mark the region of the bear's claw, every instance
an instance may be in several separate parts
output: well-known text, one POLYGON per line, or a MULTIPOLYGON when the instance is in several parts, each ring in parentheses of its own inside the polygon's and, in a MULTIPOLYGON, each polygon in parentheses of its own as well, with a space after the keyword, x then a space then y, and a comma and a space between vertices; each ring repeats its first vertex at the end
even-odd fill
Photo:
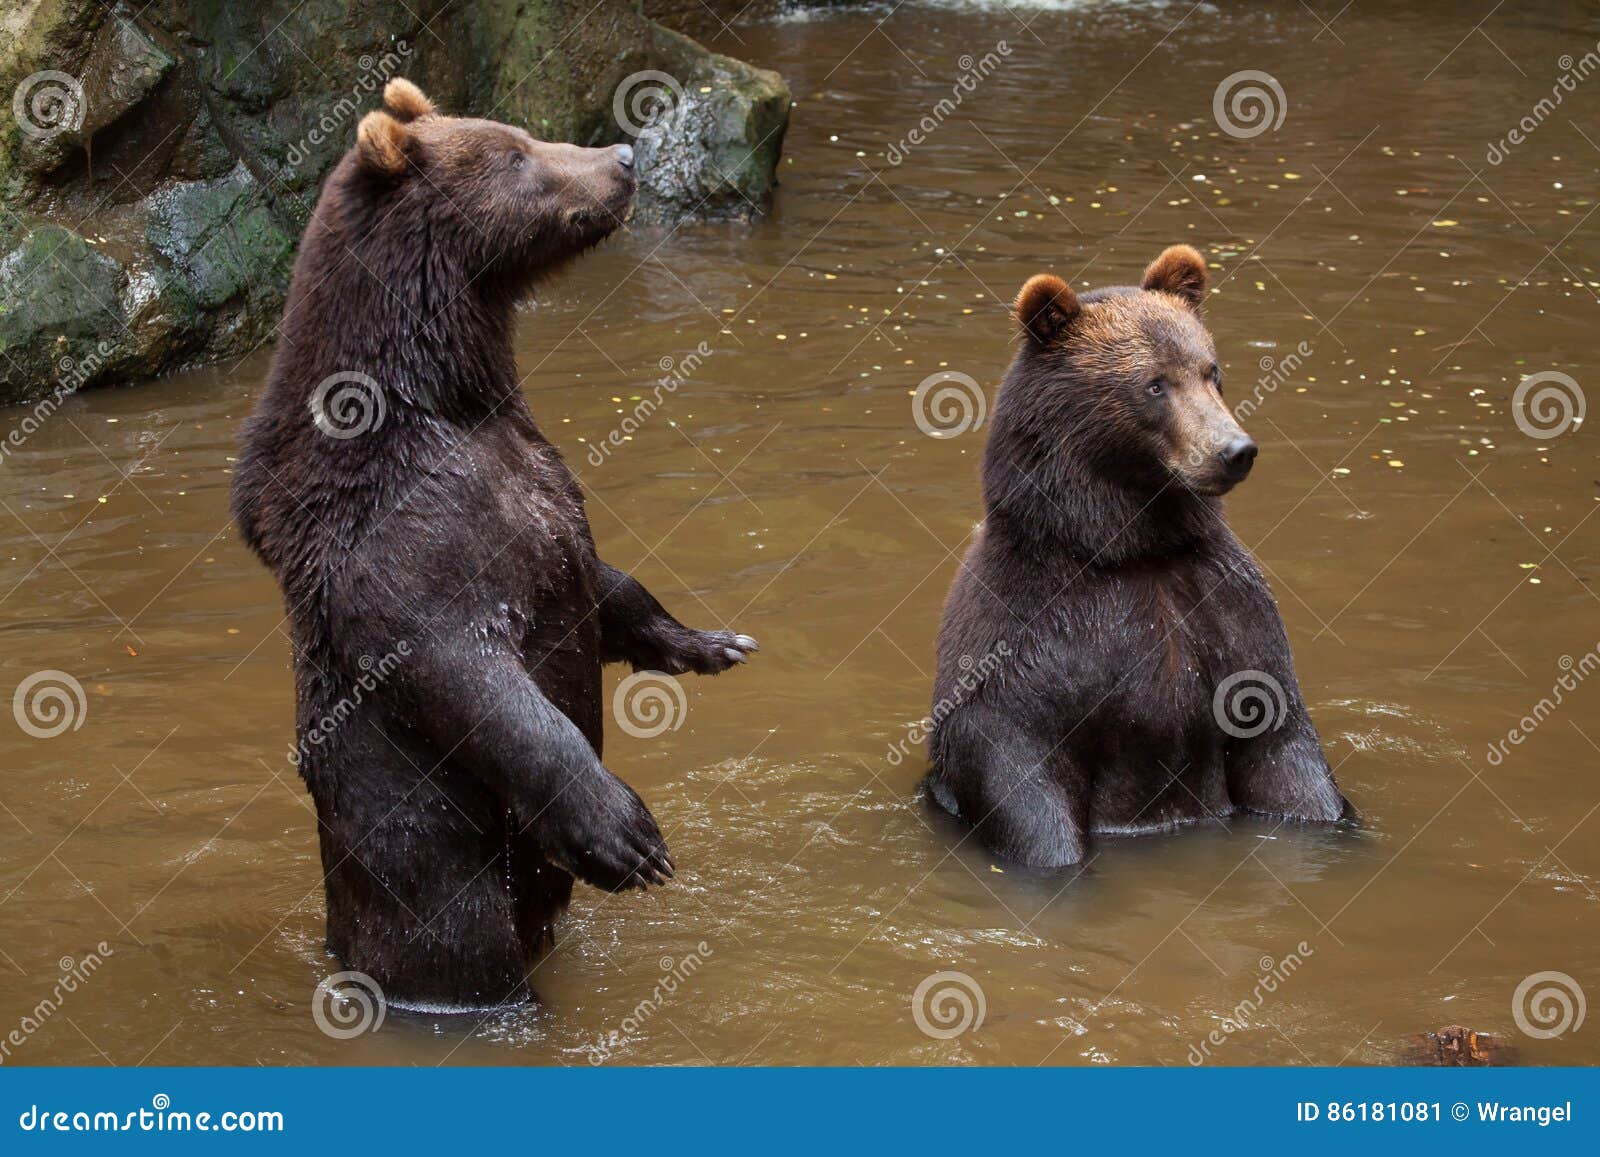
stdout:
POLYGON ((704 675, 718 674, 733 665, 745 663, 749 655, 759 650, 759 644, 752 636, 725 631, 700 631, 684 628, 681 633, 662 648, 664 661, 662 669, 673 675, 689 671, 704 675))
POLYGON ((571 786, 543 809, 535 825, 546 854, 556 863, 590 885, 611 892, 662 884, 673 877, 674 868, 664 839, 646 804, 631 787, 603 768, 598 776, 588 782, 571 786))

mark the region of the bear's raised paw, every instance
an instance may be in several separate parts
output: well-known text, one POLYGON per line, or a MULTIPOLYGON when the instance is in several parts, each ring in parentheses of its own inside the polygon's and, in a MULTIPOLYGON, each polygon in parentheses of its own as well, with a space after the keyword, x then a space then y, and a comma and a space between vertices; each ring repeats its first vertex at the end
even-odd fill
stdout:
POLYGON ((662 659, 661 669, 670 674, 690 672, 705 675, 714 675, 747 661, 749 655, 759 650, 759 645, 753 637, 728 631, 700 631, 682 627, 664 642, 661 649, 662 659))

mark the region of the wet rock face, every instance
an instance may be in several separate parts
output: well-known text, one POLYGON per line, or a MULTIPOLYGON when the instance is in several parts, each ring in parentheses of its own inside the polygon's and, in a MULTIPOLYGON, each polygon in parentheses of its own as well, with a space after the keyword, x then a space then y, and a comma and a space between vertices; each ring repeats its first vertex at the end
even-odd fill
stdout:
POLYGON ((122 343, 113 334, 126 324, 128 273, 119 262, 97 251, 80 235, 57 225, 41 225, 24 231, 10 252, 0 259, 0 349, 5 356, 3 373, 38 385, 20 397, 7 400, 29 400, 55 392, 68 393, 84 384, 79 366, 106 361, 122 343))
POLYGON ((655 37, 663 69, 628 88, 618 88, 616 114, 625 132, 633 132, 640 180, 635 218, 649 223, 689 218, 747 220, 765 211, 770 202, 791 102, 789 90, 777 74, 705 50, 691 40, 658 26, 655 37))
POLYGON ((709 52, 645 18, 638 0, 491 0, 464 6, 445 0, 258 0, 250 5, 191 0, 109 5, 102 0, 17 4, 0 13, 0 405, 58 396, 84 386, 127 382, 198 362, 240 355, 271 339, 282 306, 296 243, 326 173, 350 145, 358 122, 394 74, 416 78, 449 112, 485 114, 523 125, 540 137, 600 144, 632 139, 617 120, 613 98, 629 77, 645 71, 670 76, 690 96, 640 144, 648 216, 746 217, 766 204, 790 101, 779 77, 709 52))

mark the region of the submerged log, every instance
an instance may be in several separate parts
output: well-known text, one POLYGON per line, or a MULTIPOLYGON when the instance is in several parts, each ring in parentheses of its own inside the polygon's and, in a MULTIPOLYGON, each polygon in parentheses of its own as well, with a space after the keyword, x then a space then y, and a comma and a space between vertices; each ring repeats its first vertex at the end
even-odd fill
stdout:
POLYGON ((1407 1039, 1411 1052, 1406 1063, 1449 1067, 1498 1067, 1518 1064, 1515 1053, 1502 1036, 1476 1031, 1460 1025, 1450 1025, 1433 1032, 1415 1034, 1407 1039))

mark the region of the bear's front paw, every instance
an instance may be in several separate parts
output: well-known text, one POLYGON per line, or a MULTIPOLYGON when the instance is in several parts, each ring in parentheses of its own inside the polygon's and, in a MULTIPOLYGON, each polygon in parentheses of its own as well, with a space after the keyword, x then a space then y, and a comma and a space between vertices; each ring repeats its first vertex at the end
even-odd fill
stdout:
POLYGON ((746 662, 748 655, 759 650, 758 642, 750 636, 726 631, 703 631, 683 628, 666 641, 662 648, 662 670, 674 675, 689 671, 704 675, 717 674, 736 664, 746 662))
POLYGON ((646 804, 630 786, 603 768, 599 776, 581 785, 575 783, 545 807, 535 824, 540 842, 548 857, 586 883, 610 892, 664 883, 675 874, 664 838, 646 804))

